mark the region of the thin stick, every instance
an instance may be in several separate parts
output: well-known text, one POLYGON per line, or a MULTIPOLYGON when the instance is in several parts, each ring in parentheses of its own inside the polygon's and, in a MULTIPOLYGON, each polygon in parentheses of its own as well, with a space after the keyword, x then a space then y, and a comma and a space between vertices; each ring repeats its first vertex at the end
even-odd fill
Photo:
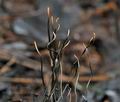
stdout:
POLYGON ((16 61, 14 57, 13 57, 3 66, 2 67, 0 70, 0 75, 1 75, 11 70, 10 66, 16 62, 14 61, 16 61))
POLYGON ((0 76, 0 81, 3 82, 10 82, 14 83, 27 84, 36 84, 34 83, 38 84, 42 84, 42 80, 40 79, 26 78, 18 78, 20 77, 15 78, 1 77, 0 76))

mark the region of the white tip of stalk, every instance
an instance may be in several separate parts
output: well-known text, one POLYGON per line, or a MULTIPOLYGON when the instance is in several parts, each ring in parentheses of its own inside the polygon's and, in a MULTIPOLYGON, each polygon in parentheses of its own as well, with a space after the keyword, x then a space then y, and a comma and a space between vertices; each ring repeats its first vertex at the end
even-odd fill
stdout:
POLYGON ((70 35, 70 29, 68 29, 67 37, 68 36, 70 35))
POLYGON ((87 47, 84 42, 83 44, 83 45, 86 50, 87 47))
POLYGON ((34 41, 35 48, 38 54, 40 55, 40 53, 38 49, 38 47, 36 41, 34 41))
POLYGON ((95 38, 96 37, 96 33, 94 31, 93 33, 93 37, 95 38))
POLYGON ((50 15, 50 7, 48 7, 47 10, 48 18, 50 15))
POLYGON ((59 17, 57 17, 56 20, 57 23, 59 21, 59 17))
POLYGON ((60 24, 58 24, 57 31, 60 29, 60 24))

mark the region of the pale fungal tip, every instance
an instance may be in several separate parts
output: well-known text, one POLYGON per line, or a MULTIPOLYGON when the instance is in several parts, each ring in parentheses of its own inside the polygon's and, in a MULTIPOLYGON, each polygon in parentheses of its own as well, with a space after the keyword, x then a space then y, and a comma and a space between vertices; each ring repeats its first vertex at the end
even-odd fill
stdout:
POLYGON ((48 6, 47 11, 48 16, 50 16, 50 6, 49 8, 48 6))

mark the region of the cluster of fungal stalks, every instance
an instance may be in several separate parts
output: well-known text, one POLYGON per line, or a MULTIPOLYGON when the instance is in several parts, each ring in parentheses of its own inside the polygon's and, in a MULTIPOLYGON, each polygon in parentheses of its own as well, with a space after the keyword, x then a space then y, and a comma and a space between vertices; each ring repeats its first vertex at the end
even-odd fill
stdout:
MULTIPOLYGON (((51 11, 49 7, 47 10, 48 18, 47 27, 48 37, 48 41, 47 48, 49 52, 49 55, 51 63, 50 67, 51 69, 51 75, 49 84, 47 85, 46 86, 43 73, 43 60, 41 55, 38 49, 36 42, 34 42, 35 47, 37 51, 41 58, 41 75, 42 81, 44 88, 44 97, 42 101, 45 102, 62 102, 64 96, 63 95, 68 88, 68 92, 67 97, 69 97, 69 102, 71 102, 71 90, 72 88, 68 85, 70 84, 66 84, 64 88, 63 86, 62 77, 62 58, 64 50, 69 44, 70 43, 69 34, 70 36, 70 31, 69 29, 66 37, 67 38, 62 41, 58 41, 57 38, 57 34, 60 28, 60 24, 58 23, 59 19, 58 17, 53 16, 51 11), (59 75, 61 80, 59 82, 59 75)), ((80 77, 78 70, 80 68, 80 64, 79 59, 76 55, 73 56, 77 59, 76 60, 73 64, 75 67, 73 71, 74 73, 73 77, 76 78, 75 84, 74 87, 74 92, 76 97, 75 98, 75 102, 77 102, 78 98, 77 97, 77 88, 76 88, 78 83, 79 75, 80 77)), ((83 56, 87 49, 93 43, 95 39, 95 32, 94 35, 90 40, 86 47, 84 43, 85 48, 81 55, 82 56, 83 56)), ((86 89, 87 89, 90 83, 92 77, 91 77, 87 84, 86 89)), ((87 102, 87 98, 86 97, 82 95, 83 100, 87 102)), ((91 66, 90 64, 91 75, 92 75, 92 71, 91 66)))

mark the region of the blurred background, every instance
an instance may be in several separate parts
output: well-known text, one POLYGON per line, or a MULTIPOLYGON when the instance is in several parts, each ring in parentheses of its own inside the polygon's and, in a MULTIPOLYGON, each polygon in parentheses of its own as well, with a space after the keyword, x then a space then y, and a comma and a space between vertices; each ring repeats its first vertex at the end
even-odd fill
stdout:
POLYGON ((57 39, 62 41, 66 38, 67 34, 67 30, 70 29, 70 44, 66 47, 64 51, 63 62, 63 83, 75 83, 71 80, 67 81, 72 77, 71 68, 74 69, 71 65, 75 62, 74 53, 79 58, 85 47, 84 44, 86 45, 93 36, 93 32, 97 35, 94 42, 91 46, 86 52, 80 59, 80 66, 79 70, 78 70, 80 74, 78 90, 84 93, 86 90, 86 85, 88 81, 91 77, 91 72, 89 66, 89 62, 90 62, 93 74, 86 96, 89 102, 120 102, 120 76, 120 27, 120 21, 119 17, 120 11, 120 0, 0 0, 0 102, 32 102, 32 96, 34 93, 36 98, 37 97, 35 93, 42 95, 40 90, 42 89, 40 81, 41 81, 40 66, 40 57, 36 51, 35 47, 33 42, 36 41, 40 52, 43 59, 44 72, 45 80, 49 80, 50 64, 49 54, 47 48, 48 39, 47 30, 47 8, 50 7, 55 17, 60 17, 59 22, 61 26, 59 31, 57 34, 57 39))

